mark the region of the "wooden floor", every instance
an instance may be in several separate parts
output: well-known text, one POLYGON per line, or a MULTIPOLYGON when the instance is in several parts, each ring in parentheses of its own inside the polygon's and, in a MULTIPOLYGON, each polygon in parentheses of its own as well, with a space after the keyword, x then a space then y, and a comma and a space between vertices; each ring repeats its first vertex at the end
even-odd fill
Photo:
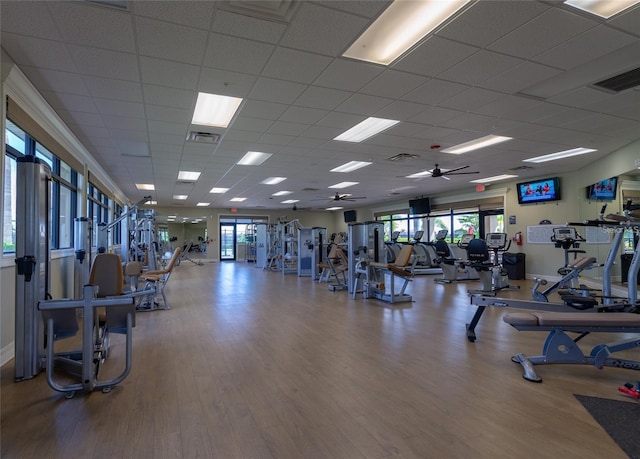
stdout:
MULTIPOLYGON (((478 342, 467 342, 464 325, 474 314, 465 290, 478 284, 435 285, 433 276, 418 276, 408 290, 415 300, 395 307, 377 300, 352 299, 346 292, 332 292, 307 278, 264 271, 244 262, 206 263, 202 267, 186 261, 176 268, 166 290, 172 309, 139 314, 136 318, 133 371, 127 379, 109 393, 80 394, 69 400, 48 387, 44 375, 14 384, 12 362, 2 368, 1 458, 297 458, 616 458, 626 456, 572 395, 580 394, 621 400, 616 387, 637 377, 633 372, 609 368, 600 370, 587 366, 539 366, 543 384, 530 383, 521 378, 521 368, 509 360, 512 354, 521 351, 532 355, 539 354, 545 334, 516 331, 501 321, 503 310, 489 309, 478 328, 478 342)), ((124 343, 116 339, 107 365, 120 365, 124 343)), ((604 340, 602 335, 584 340, 591 344, 604 340)))

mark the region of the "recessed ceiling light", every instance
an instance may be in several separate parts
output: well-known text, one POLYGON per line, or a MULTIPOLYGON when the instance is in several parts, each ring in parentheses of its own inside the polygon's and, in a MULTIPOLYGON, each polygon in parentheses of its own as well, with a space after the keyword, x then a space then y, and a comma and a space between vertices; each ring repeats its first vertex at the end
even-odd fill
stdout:
POLYGON ((173 195, 173 199, 178 200, 185 200, 189 197, 186 195, 173 195))
POLYGON ((197 181, 201 174, 201 172, 189 171, 184 171, 180 170, 178 174, 178 180, 185 181, 197 181))
POLYGON ((330 211, 339 210, 343 209, 343 207, 337 206, 335 207, 330 207, 325 209, 325 210, 330 211))
POLYGON ((272 156, 272 154, 268 153, 249 151, 238 161, 237 165, 253 165, 255 166, 260 165, 266 161, 266 160, 272 156))
POLYGON ((283 196, 288 195, 294 193, 291 191, 281 190, 283 191, 279 191, 272 194, 272 196, 283 196))
POLYGON ((365 61, 388 65, 412 47, 466 4, 470 0, 450 0, 398 1, 392 3, 347 50, 343 56, 365 61))
POLYGON ((149 205, 157 205, 157 201, 153 200, 148 201, 146 204, 149 205))
POLYGON ((523 160, 524 162, 539 163, 566 158, 568 157, 580 155, 590 153, 598 150, 586 148, 576 148, 572 149, 558 152, 541 156, 531 158, 523 160))
POLYGON ((565 0, 565 4, 598 16, 607 19, 623 11, 640 2, 640 0, 565 0))
POLYGON ((230 188, 217 187, 213 187, 210 191, 210 193, 222 194, 227 192, 229 189, 230 188))
POLYGON ((242 202, 246 200, 248 198, 242 197, 235 197, 230 200, 232 202, 242 202))
POLYGON ((299 202, 299 200, 295 199, 291 199, 283 201, 280 203, 285 204, 291 204, 299 202))
POLYGON ((340 172, 345 173, 353 171, 367 166, 372 164, 372 162, 358 161, 350 161, 329 171, 334 172, 340 172))
POLYGON ((477 183, 482 184, 492 182, 509 179, 518 177, 517 175, 507 174, 501 174, 503 175, 499 175, 470 181, 472 183, 477 183))
POLYGON ((197 203, 197 206, 200 207, 205 207, 210 205, 210 203, 206 202, 201 202, 197 203))
POLYGON ((199 93, 193 115, 192 124, 202 125, 225 128, 228 126, 241 103, 243 99, 239 98, 205 93, 199 93))
POLYGON ((155 190, 155 188, 154 184, 140 184, 136 183, 135 185, 138 190, 155 190))
POLYGON ((166 218, 174 219, 177 217, 174 215, 170 215, 166 218))
POLYGON ((359 184, 359 182, 342 182, 335 184, 328 187, 328 188, 339 189, 345 188, 359 184))
POLYGON ((489 146, 507 141, 512 139, 511 137, 507 137, 494 135, 491 135, 480 138, 441 150, 440 151, 444 153, 460 154, 479 149, 489 146))
POLYGON ((280 183, 285 180, 286 180, 286 177, 270 177, 260 182, 262 184, 270 185, 274 185, 280 183))
POLYGON ((333 140, 352 142, 360 142, 369 138, 399 123, 401 121, 370 117, 334 138, 333 140))

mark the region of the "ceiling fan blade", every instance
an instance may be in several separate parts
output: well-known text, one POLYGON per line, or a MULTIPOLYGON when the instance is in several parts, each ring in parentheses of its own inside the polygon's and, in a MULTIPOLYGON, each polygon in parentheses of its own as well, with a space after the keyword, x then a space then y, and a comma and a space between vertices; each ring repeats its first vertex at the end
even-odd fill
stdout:
POLYGON ((444 173, 447 175, 461 175, 474 174, 478 174, 481 172, 477 171, 473 171, 475 172, 464 172, 444 173))
POLYGON ((451 179, 447 177, 447 176, 443 174, 444 175, 438 176, 441 178, 445 180, 451 180, 451 179))
POLYGON ((460 170, 465 169, 471 166, 468 165, 466 166, 464 166, 448 170, 442 173, 449 174, 450 174, 460 170))

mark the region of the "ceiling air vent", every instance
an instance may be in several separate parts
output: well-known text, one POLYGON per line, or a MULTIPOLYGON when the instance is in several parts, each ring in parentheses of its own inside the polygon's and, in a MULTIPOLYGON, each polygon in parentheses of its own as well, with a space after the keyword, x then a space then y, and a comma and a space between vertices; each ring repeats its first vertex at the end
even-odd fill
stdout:
POLYGON ((211 144, 217 144, 220 139, 220 135, 215 133, 203 132, 189 131, 186 140, 192 142, 204 143, 211 144))
POLYGON ((640 85, 640 68, 636 68, 593 84, 598 88, 617 93, 634 87, 640 85))
POLYGON ((400 161, 417 159, 419 157, 417 154, 401 153, 388 158, 386 159, 389 161, 400 161))

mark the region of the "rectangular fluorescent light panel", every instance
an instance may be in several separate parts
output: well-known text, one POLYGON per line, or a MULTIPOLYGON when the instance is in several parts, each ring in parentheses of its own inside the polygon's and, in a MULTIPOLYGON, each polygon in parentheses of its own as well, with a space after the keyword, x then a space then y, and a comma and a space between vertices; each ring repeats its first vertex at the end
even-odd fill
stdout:
POLYGON ((201 202, 197 203, 197 206, 200 207, 205 207, 210 205, 210 203, 206 202, 201 202))
POLYGON ((272 196, 283 196, 288 195, 294 193, 291 191, 281 190, 283 191, 279 191, 272 194, 272 196))
POLYGON ((173 199, 178 200, 185 200, 189 197, 186 195, 173 195, 173 199))
POLYGON ((179 171, 178 176, 178 180, 183 181, 197 181, 201 174, 201 172, 189 171, 179 171))
POLYGON ((199 92, 192 120, 192 124, 210 126, 224 128, 228 126, 240 105, 243 99, 232 97, 199 92))
POLYGON ((333 140, 351 142, 361 142, 399 123, 401 121, 370 117, 360 123, 354 126, 333 139, 333 140))
POLYGON ((334 172, 340 172, 344 173, 351 172, 358 169, 365 167, 372 164, 372 162, 358 161, 350 161, 329 171, 334 172))
POLYGON ((157 201, 153 200, 149 201, 145 204, 150 205, 157 205, 157 201))
POLYGON ((510 140, 513 138, 508 137, 493 135, 483 137, 451 147, 441 150, 443 153, 460 154, 483 148, 510 140))
POLYGON ((238 161, 237 165, 251 165, 255 166, 260 165, 272 156, 272 154, 268 153, 249 151, 238 161))
POLYGON ((640 2, 640 0, 566 0, 564 3, 568 5, 581 10, 601 17, 607 19, 623 11, 640 2))
POLYGON ((285 204, 291 204, 299 202, 299 200, 295 199, 291 199, 283 201, 280 203, 285 204))
POLYGON ((140 184, 136 183, 135 185, 138 190, 155 190, 155 188, 154 184, 140 184))
POLYGON ((221 194, 226 193, 229 189, 230 188, 217 187, 213 187, 210 191, 210 193, 221 194))
POLYGON ((340 210, 344 208, 342 207, 337 206, 335 207, 330 207, 325 209, 325 210, 330 211, 340 210))
POLYGON ((345 188, 359 184, 359 182, 341 182, 336 184, 335 184, 328 187, 329 188, 337 189, 341 189, 345 188))
POLYGON ((347 50, 342 56, 384 65, 388 65, 415 45, 465 5, 470 0, 437 0, 405 1, 395 0, 347 50))
POLYGON ((286 180, 286 177, 270 177, 260 182, 261 184, 272 185, 278 184, 286 180))
POLYGON ((518 177, 517 175, 507 174, 501 174, 503 175, 499 175, 470 181, 470 183, 474 183, 483 184, 497 181, 509 179, 518 177))
POLYGON ((230 200, 232 202, 242 202, 246 200, 248 198, 242 197, 235 197, 230 200))
POLYGON ((580 147, 582 148, 577 148, 545 155, 531 158, 523 160, 524 162, 539 163, 555 160, 561 159, 569 157, 574 156, 585 154, 598 151, 594 149, 584 148, 580 147))

